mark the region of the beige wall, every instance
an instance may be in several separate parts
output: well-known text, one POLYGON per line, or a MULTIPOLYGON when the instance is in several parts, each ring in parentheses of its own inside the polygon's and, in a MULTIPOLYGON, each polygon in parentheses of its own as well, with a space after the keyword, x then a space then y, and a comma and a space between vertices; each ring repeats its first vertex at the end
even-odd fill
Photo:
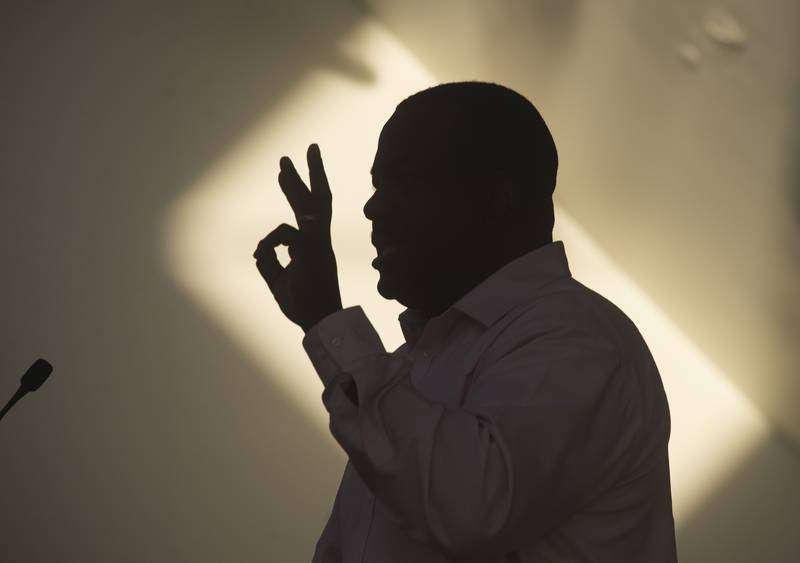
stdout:
POLYGON ((2 242, 2 402, 13 394, 25 369, 40 355, 51 361, 56 371, 39 391, 22 399, 0 423, 2 509, 0 513, 0 560, 10 563, 213 562, 308 561, 328 513, 345 464, 341 450, 299 411, 261 367, 173 282, 163 264, 163 219, 169 207, 218 158, 313 67, 362 77, 334 47, 361 18, 347 3, 325 1, 307 2, 72 3, 5 3, 0 11, 2 78, 0 97, 2 203, 0 207, 0 238, 2 242))

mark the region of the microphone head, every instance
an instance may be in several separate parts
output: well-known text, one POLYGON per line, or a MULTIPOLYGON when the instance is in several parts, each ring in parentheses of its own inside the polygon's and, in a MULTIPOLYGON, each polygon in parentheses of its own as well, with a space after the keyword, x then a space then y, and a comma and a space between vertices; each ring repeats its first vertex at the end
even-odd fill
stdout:
POLYGON ((49 376, 53 369, 52 365, 44 359, 40 358, 34 362, 21 378, 21 386, 25 391, 30 392, 37 390, 49 376))

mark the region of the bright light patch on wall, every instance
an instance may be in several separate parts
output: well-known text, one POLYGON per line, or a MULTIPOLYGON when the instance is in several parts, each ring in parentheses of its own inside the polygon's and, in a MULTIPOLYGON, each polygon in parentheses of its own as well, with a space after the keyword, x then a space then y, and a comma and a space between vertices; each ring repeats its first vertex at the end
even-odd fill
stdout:
MULTIPOLYGON (((363 215, 363 207, 371 193, 369 170, 381 127, 402 98, 437 82, 394 36, 368 21, 342 45, 343 51, 373 70, 374 83, 358 83, 327 69, 311 69, 310 74, 202 177, 170 210, 165 220, 165 261, 176 282, 263 368, 264 372, 329 439, 328 416, 321 402, 322 386, 301 346, 303 331, 284 317, 255 267, 252 254, 258 241, 282 221, 296 226, 293 213, 276 181, 280 156, 289 155, 307 180, 306 149, 311 142, 319 143, 333 194, 332 240, 337 256, 344 307, 361 305, 380 334, 387 350, 394 350, 403 342, 397 316, 404 308, 396 302, 385 301, 377 292, 378 273, 369 266, 376 253, 370 242, 370 224, 363 215)), ((563 240, 574 277, 613 301, 631 317, 644 336, 661 372, 672 412, 671 465, 675 515, 678 522, 689 517, 724 476, 769 432, 765 420, 702 352, 667 317, 592 241, 558 204, 554 240, 563 240)), ((277 249, 284 266, 289 258, 284 246, 277 249)))
POLYGON ((671 411, 670 459, 674 515, 677 523, 688 519, 696 508, 700 507, 715 488, 747 458, 751 450, 768 437, 770 432, 767 420, 729 379, 631 279, 626 276, 565 210, 556 206, 556 222, 553 239, 563 239, 573 277, 612 301, 632 319, 647 343, 661 374, 671 411))
MULTIPOLYGON (((303 415, 328 436, 328 415, 321 402, 322 385, 302 347, 303 331, 284 316, 257 270, 252 255, 259 240, 281 223, 296 224, 293 212, 277 181, 280 156, 289 156, 304 179, 308 182, 306 155, 308 144, 318 142, 333 195, 332 243, 337 255, 343 306, 361 305, 384 337, 384 344, 403 341, 396 316, 404 309, 398 303, 385 301, 377 292, 378 272, 369 265, 376 255, 370 241, 371 227, 362 210, 372 191, 370 169, 382 126, 403 98, 436 82, 402 44, 380 26, 366 21, 339 46, 343 54, 372 71, 374 79, 371 83, 354 80, 338 71, 325 68, 311 68, 304 80, 295 86, 237 143, 201 177, 167 213, 164 229, 166 267, 176 281, 263 369, 265 376, 294 402, 303 415)), ((289 263, 286 246, 276 248, 282 264, 289 263)))

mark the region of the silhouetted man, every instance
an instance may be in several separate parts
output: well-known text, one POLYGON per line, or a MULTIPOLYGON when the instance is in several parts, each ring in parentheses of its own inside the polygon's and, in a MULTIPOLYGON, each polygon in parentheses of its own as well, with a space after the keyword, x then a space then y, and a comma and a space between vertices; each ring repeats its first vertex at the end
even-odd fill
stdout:
POLYGON ((406 343, 388 353, 360 306, 342 307, 335 260, 330 238, 331 194, 317 145, 309 147, 310 192, 286 157, 278 180, 295 212, 300 229, 283 224, 262 240, 255 254, 259 268, 284 313, 307 332, 302 343, 325 386, 321 399, 330 414, 330 431, 349 456, 329 520, 316 546, 313 563, 416 563, 449 561, 663 563, 676 562, 668 454, 670 415, 660 376, 647 346, 632 321, 612 303, 571 277, 562 241, 552 241, 554 191, 558 158, 551 134, 535 107, 518 93, 493 83, 447 83, 419 92, 401 102, 381 132, 372 172, 375 191, 363 210, 372 223, 380 294, 407 307, 399 317, 406 343), (273 249, 286 243, 292 262, 283 269, 273 249))

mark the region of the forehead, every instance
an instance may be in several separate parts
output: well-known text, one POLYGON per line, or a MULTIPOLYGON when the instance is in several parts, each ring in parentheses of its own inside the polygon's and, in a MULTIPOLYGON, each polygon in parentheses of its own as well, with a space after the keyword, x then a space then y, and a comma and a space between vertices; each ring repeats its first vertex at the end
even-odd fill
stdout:
POLYGON ((375 186, 391 184, 392 185, 402 185, 412 183, 417 183, 428 178, 420 169, 416 167, 410 162, 404 162, 399 161, 389 164, 381 164, 379 167, 374 165, 370 171, 372 179, 372 184, 375 186))
POLYGON ((473 195, 485 189, 486 181, 485 158, 476 158, 481 141, 468 126, 468 117, 461 115, 450 115, 446 112, 436 114, 416 107, 409 110, 398 110, 388 120, 381 131, 375 156, 371 170, 372 182, 375 187, 397 187, 405 193, 415 193, 427 199, 443 202, 447 205, 469 205, 473 195))
POLYGON ((415 185, 444 180, 456 172, 452 165, 448 165, 448 159, 445 154, 446 148, 421 141, 416 142, 410 139, 387 138, 382 136, 370 171, 373 184, 394 183, 411 183, 415 185))
POLYGON ((437 119, 429 115, 418 115, 417 111, 398 110, 390 117, 381 130, 371 172, 375 176, 388 176, 407 173, 409 170, 422 171, 432 168, 435 163, 440 162, 450 139, 437 119))
POLYGON ((391 144, 380 142, 370 172, 374 185, 389 183, 403 183, 413 180, 420 180, 430 177, 431 167, 429 160, 413 150, 413 146, 402 146, 395 143, 391 144))
POLYGON ((448 185, 453 181, 444 172, 421 166, 410 160, 397 160, 390 163, 383 163, 379 166, 373 165, 370 171, 372 178, 372 183, 375 188, 381 187, 399 188, 406 193, 423 193, 431 195, 442 194, 448 191, 448 185))

